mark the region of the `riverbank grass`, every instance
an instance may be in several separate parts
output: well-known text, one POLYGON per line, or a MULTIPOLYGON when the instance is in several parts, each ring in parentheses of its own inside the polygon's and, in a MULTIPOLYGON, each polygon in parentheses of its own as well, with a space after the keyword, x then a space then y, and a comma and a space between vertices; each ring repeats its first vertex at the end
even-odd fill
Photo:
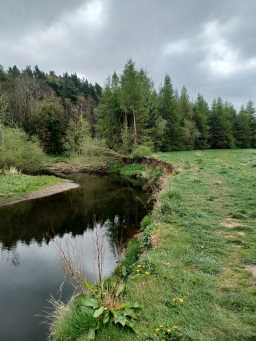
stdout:
POLYGON ((0 174, 0 206, 5 204, 11 202, 22 199, 27 195, 33 192, 39 191, 46 188, 46 187, 51 186, 62 183, 63 181, 62 179, 52 176, 31 176, 18 173, 13 175, 5 174, 0 174))
MULTIPOLYGON (((241 341, 256 340, 256 290, 255 286, 256 250, 256 150, 224 150, 216 151, 161 153, 156 156, 176 166, 177 174, 166 178, 151 217, 144 219, 141 241, 141 255, 138 260, 137 256, 126 284, 125 301, 138 304, 141 308, 138 321, 134 323, 136 334, 128 330, 111 326, 98 331, 96 340, 148 340, 241 341), (150 240, 151 247, 147 248, 150 240)), ((83 322, 75 305, 71 304, 67 310, 53 325, 52 339, 56 341, 65 340, 86 340, 87 328, 83 329, 83 322)))

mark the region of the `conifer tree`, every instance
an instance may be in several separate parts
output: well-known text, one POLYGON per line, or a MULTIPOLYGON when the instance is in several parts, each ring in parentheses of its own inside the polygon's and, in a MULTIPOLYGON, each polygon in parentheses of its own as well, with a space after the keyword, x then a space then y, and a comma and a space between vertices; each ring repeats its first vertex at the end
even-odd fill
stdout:
POLYGON ((198 132, 195 139, 195 148, 198 149, 204 149, 208 148, 208 144, 209 130, 208 124, 209 108, 207 103, 201 95, 198 95, 198 96, 193 108, 194 114, 193 116, 196 128, 198 132))
POLYGON ((180 148, 181 132, 180 121, 177 114, 177 101, 169 75, 165 75, 164 84, 160 90, 159 97, 159 110, 160 116, 162 120, 159 119, 158 123, 159 127, 162 126, 163 134, 161 144, 161 150, 165 151, 176 150, 180 148))
POLYGON ((114 73, 111 80, 110 79, 108 83, 104 90, 103 89, 101 100, 97 110, 97 135, 104 138, 107 144, 111 148, 118 149, 118 145, 120 147, 122 140, 121 138, 123 125, 122 121, 123 119, 121 111, 120 94, 120 81, 118 75, 114 73))
POLYGON ((256 110, 252 101, 249 101, 247 104, 246 109, 245 109, 248 114, 250 118, 250 147, 256 148, 256 110))
POLYGON ((214 100, 212 106, 211 112, 209 118, 209 143, 211 148, 229 148, 233 147, 234 143, 233 131, 232 122, 229 117, 227 109, 231 109, 226 105, 224 106, 222 99, 218 97, 218 100, 214 100))
POLYGON ((178 100, 178 106, 177 104, 179 118, 181 121, 181 133, 182 131, 181 139, 182 137, 181 144, 181 148, 184 149, 193 149, 195 145, 195 141, 198 135, 198 132, 195 125, 193 118, 193 109, 192 104, 190 101, 188 93, 186 88, 184 86, 181 91, 181 94, 178 100))
POLYGON ((240 111, 236 117, 235 124, 235 132, 236 146, 240 148, 247 148, 251 146, 251 119, 250 114, 246 111, 244 107, 242 107, 240 111))

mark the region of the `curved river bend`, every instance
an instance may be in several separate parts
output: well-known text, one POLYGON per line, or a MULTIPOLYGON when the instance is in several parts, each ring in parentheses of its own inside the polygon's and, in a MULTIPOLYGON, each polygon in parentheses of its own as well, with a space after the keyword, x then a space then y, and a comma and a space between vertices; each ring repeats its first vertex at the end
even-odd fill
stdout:
POLYGON ((67 301, 72 293, 72 287, 65 278, 59 249, 72 253, 79 263, 83 265, 83 269, 88 279, 94 282, 97 278, 97 266, 96 235, 100 236, 103 247, 103 276, 109 276, 115 268, 119 258, 119 251, 125 243, 136 232, 141 220, 146 213, 147 196, 142 192, 115 182, 109 177, 100 177, 88 175, 78 175, 72 178, 80 184, 80 188, 45 198, 17 204, 6 208, 0 208, 0 341, 40 341, 47 340, 48 331, 47 316, 51 310, 49 300, 51 296, 67 301))

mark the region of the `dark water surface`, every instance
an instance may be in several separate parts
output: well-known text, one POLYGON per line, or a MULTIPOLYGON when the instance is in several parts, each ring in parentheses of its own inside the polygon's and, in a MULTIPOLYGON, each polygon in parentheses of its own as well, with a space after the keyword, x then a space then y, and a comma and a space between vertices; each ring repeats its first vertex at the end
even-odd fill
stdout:
POLYGON ((97 278, 97 255, 96 246, 98 238, 103 246, 103 272, 105 276, 110 275, 113 271, 118 260, 120 248, 133 235, 141 220, 146 213, 146 196, 141 192, 114 182, 108 177, 100 177, 85 175, 79 175, 73 179, 81 184, 81 188, 50 197, 19 204, 10 207, 0 208, 0 341, 37 341, 46 340, 48 331, 46 312, 52 308, 48 302, 51 296, 65 301, 72 295, 72 287, 65 278, 60 253, 60 249, 72 256, 83 269, 87 277, 94 282, 97 278))

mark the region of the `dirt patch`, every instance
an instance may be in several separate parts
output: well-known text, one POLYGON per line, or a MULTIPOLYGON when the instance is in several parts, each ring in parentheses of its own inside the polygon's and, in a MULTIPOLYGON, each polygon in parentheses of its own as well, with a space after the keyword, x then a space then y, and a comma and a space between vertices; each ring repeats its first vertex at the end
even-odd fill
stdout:
POLYGON ((151 243, 152 247, 157 247, 159 245, 160 241, 160 236, 159 232, 154 233, 151 237, 151 243))
POLYGON ((59 162, 43 170, 44 173, 61 177, 65 177, 67 175, 81 173, 86 173, 90 174, 90 173, 99 175, 103 174, 103 175, 107 174, 107 166, 104 162, 99 162, 99 164, 79 164, 73 163, 75 164, 64 162, 59 162))
POLYGON ((50 186, 47 187, 41 190, 30 193, 19 199, 11 200, 5 203, 1 204, 0 203, 0 207, 8 206, 21 202, 33 200, 42 198, 54 195, 63 192, 78 188, 80 186, 72 181, 66 180, 63 183, 50 186))
POLYGON ((222 235, 226 238, 231 240, 238 239, 242 237, 244 237, 245 234, 242 232, 235 232, 231 233, 222 233, 222 235))
POLYGON ((252 274, 253 278, 255 278, 256 280, 256 265, 249 265, 245 267, 247 271, 248 271, 252 274))
POLYGON ((241 223, 238 220, 230 218, 228 218, 224 220, 222 224, 222 226, 226 227, 227 228, 231 228, 229 229, 241 227, 241 223))
POLYGON ((175 171, 175 167, 171 164, 165 161, 149 157, 143 157, 135 158, 123 157, 122 161, 126 164, 137 163, 138 163, 151 166, 160 168, 165 174, 170 175, 168 174, 173 174, 175 171))

